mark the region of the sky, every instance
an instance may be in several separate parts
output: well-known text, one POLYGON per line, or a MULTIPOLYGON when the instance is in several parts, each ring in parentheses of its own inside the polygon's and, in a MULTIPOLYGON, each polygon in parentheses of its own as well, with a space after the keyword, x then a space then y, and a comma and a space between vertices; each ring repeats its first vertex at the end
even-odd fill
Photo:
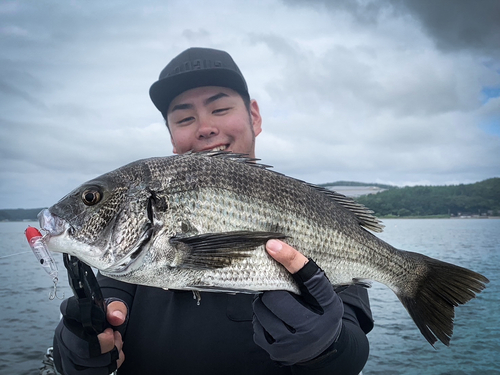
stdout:
POLYGON ((165 0, 121 1, 73 0, 17 1, 1 0, 0 11, 0 208, 47 208, 83 182, 138 159, 173 155, 169 135, 161 116, 149 99, 149 88, 166 64, 182 50, 195 46, 221 49, 230 53, 245 76, 251 97, 258 101, 263 119, 263 131, 257 138, 256 156, 279 172, 316 184, 343 180, 409 186, 472 183, 500 175, 500 2, 496 0, 362 0, 265 0, 237 1, 165 0))

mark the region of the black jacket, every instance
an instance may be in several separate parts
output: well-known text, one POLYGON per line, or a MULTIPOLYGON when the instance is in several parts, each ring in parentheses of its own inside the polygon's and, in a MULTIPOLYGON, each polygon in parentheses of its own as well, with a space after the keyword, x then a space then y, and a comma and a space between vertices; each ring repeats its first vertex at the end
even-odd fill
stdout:
POLYGON ((154 374, 182 375, 191 374, 257 374, 261 375, 302 374, 359 374, 367 360, 369 347, 366 335, 373 327, 373 322, 366 290, 358 286, 352 286, 339 294, 343 301, 345 310, 341 335, 327 354, 306 363, 287 367, 272 361, 267 353, 253 342, 252 305, 253 295, 241 294, 201 293, 201 303, 198 305, 193 293, 188 291, 166 291, 162 289, 128 284, 98 275, 98 279, 105 297, 117 297, 125 301, 129 307, 128 321, 123 331, 125 361, 117 373, 121 375, 154 374))

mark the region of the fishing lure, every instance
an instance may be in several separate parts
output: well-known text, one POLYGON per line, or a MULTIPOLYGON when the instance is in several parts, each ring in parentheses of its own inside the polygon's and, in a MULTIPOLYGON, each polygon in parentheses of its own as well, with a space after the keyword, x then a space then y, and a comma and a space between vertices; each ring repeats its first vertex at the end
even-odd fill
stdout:
POLYGON ((49 295, 49 299, 52 300, 56 297, 60 299, 57 295, 58 272, 58 268, 56 263, 54 259, 47 248, 42 235, 38 229, 30 226, 25 230, 25 235, 30 246, 37 259, 42 266, 45 271, 51 276, 54 284, 54 289, 49 295))

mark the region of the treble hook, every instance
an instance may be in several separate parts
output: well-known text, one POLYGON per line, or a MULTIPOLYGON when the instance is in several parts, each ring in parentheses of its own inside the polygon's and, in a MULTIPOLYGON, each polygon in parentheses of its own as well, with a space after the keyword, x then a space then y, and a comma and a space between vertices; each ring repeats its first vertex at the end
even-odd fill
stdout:
POLYGON ((52 299, 56 298, 60 300, 63 300, 65 296, 64 293, 64 291, 62 297, 59 297, 57 294, 57 288, 58 278, 56 277, 54 277, 52 281, 53 281, 54 285, 54 286, 53 290, 49 293, 49 300, 54 300, 52 299))

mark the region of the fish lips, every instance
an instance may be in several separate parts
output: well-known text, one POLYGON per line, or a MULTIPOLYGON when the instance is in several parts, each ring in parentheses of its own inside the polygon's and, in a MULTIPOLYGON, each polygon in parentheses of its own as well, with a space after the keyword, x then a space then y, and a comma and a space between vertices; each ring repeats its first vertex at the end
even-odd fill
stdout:
MULTIPOLYGON (((53 252, 66 253, 76 256, 81 260, 88 264, 85 260, 86 257, 82 257, 82 247, 85 251, 87 246, 79 243, 73 239, 72 240, 71 234, 75 229, 69 222, 50 212, 50 209, 43 209, 38 215, 40 227, 46 233, 44 236, 44 240, 47 245, 49 250, 53 252), (75 246, 79 250, 74 250, 75 246)), ((95 265, 91 264, 89 265, 93 266, 95 265)))
POLYGON ((56 236, 60 235, 66 231, 69 227, 69 225, 66 221, 51 213, 49 209, 43 209, 37 216, 41 229, 47 232, 49 236, 56 236))

